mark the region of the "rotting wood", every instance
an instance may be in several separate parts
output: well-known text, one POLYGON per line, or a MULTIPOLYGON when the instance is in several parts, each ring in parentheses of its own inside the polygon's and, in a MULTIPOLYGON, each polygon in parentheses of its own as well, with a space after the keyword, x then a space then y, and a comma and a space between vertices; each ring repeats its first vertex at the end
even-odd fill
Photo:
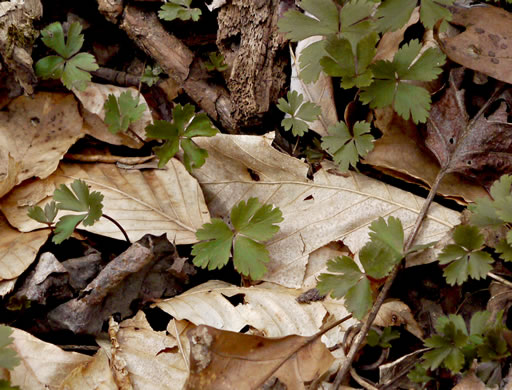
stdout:
POLYGON ((280 90, 284 87, 286 80, 284 69, 288 61, 287 51, 283 50, 286 44, 284 37, 278 33, 278 25, 280 0, 234 0, 221 8, 218 15, 218 28, 217 45, 231 69, 227 83, 233 105, 233 117, 239 127, 248 127, 261 124, 262 117, 277 100, 280 90))

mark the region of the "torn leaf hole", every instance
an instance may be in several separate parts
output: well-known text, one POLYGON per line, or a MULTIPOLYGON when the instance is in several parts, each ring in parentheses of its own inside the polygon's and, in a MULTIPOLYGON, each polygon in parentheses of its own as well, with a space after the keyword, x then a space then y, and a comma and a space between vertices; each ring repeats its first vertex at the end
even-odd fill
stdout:
POLYGON ((222 294, 226 300, 227 300, 235 307, 241 304, 244 304, 244 300, 245 294, 237 294, 230 297, 223 294, 222 294))
POLYGON ((307 197, 303 199, 303 201, 314 200, 314 199, 313 195, 308 195, 307 197))
POLYGON ((452 146, 454 143, 454 138, 453 137, 449 139, 449 142, 452 146))
POLYGON ((252 180, 255 181, 259 182, 260 180, 260 178, 258 174, 253 170, 249 168, 247 168, 247 170, 252 180))

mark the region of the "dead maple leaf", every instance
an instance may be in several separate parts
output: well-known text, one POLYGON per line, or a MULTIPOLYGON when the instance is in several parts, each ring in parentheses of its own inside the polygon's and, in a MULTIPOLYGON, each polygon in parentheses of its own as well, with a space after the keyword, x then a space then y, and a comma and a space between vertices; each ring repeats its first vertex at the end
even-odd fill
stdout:
POLYGON ((512 124, 507 123, 506 105, 503 101, 496 111, 486 118, 484 111, 497 96, 496 91, 476 116, 470 119, 465 106, 464 100, 465 91, 461 88, 464 68, 459 68, 451 71, 449 78, 449 85, 441 99, 433 105, 427 125, 426 145, 433 153, 445 172, 458 172, 467 176, 484 180, 481 174, 492 175, 492 181, 502 174, 512 170, 512 140, 511 136, 512 124))
POLYGON ((512 36, 512 14, 501 8, 490 6, 480 6, 468 7, 451 7, 452 15, 451 23, 465 28, 464 32, 452 37, 438 37, 439 42, 447 56, 453 61, 471 69, 479 71, 494 78, 512 84, 512 58, 509 40, 512 36))
POLYGON ((268 338, 225 331, 202 325, 189 332, 189 339, 191 344, 190 355, 190 374, 185 389, 225 389, 250 390, 259 388, 270 379, 275 378, 286 385, 288 389, 304 390, 304 383, 316 379, 328 370, 334 359, 326 347, 317 336, 305 337, 293 335, 282 338, 268 338))

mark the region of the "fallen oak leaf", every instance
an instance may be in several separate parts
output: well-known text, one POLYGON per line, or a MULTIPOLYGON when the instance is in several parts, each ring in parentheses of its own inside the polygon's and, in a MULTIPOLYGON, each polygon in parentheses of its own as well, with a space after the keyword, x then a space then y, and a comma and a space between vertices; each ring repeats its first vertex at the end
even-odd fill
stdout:
POLYGON ((205 325, 201 325, 188 333, 190 344, 190 374, 185 389, 189 390, 200 388, 204 390, 217 389, 231 389, 244 390, 257 389, 269 379, 275 377, 289 389, 304 389, 304 383, 312 381, 322 375, 330 366, 334 359, 326 347, 320 340, 319 334, 308 337, 292 335, 281 338, 267 338, 221 330, 205 325))

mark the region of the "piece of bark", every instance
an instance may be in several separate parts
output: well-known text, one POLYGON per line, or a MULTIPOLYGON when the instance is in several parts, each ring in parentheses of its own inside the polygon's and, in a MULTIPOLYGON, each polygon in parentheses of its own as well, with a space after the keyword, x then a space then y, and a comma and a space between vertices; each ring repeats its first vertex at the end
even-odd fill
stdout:
POLYGON ((164 71, 180 85, 182 85, 185 91, 213 120, 218 121, 230 132, 236 132, 236 127, 231 115, 232 109, 232 103, 228 93, 223 87, 211 84, 208 80, 208 75, 202 68, 199 63, 193 65, 194 55, 187 46, 174 36, 166 31, 155 13, 149 13, 132 6, 126 6, 120 26, 127 34, 140 48, 157 62, 164 71))
POLYGON ((106 19, 115 24, 117 23, 120 16, 123 10, 123 0, 98 0, 98 8, 100 12, 104 15, 106 19))
POLYGON ((286 83, 286 76, 284 69, 288 61, 284 48, 286 44, 284 37, 278 33, 277 23, 279 18, 280 0, 234 0, 220 9, 218 16, 218 26, 217 45, 231 69, 227 83, 233 105, 233 117, 239 127, 248 127, 261 124, 262 117, 277 100, 279 92, 286 83))
POLYGON ((12 0, 9 2, 2 2, 0 5, 0 56, 9 71, 14 74, 16 80, 22 87, 26 94, 32 94, 34 86, 37 82, 37 78, 33 69, 32 50, 33 43, 40 33, 33 26, 33 20, 38 19, 42 16, 42 5, 40 0, 26 0, 22 2, 12 0))

